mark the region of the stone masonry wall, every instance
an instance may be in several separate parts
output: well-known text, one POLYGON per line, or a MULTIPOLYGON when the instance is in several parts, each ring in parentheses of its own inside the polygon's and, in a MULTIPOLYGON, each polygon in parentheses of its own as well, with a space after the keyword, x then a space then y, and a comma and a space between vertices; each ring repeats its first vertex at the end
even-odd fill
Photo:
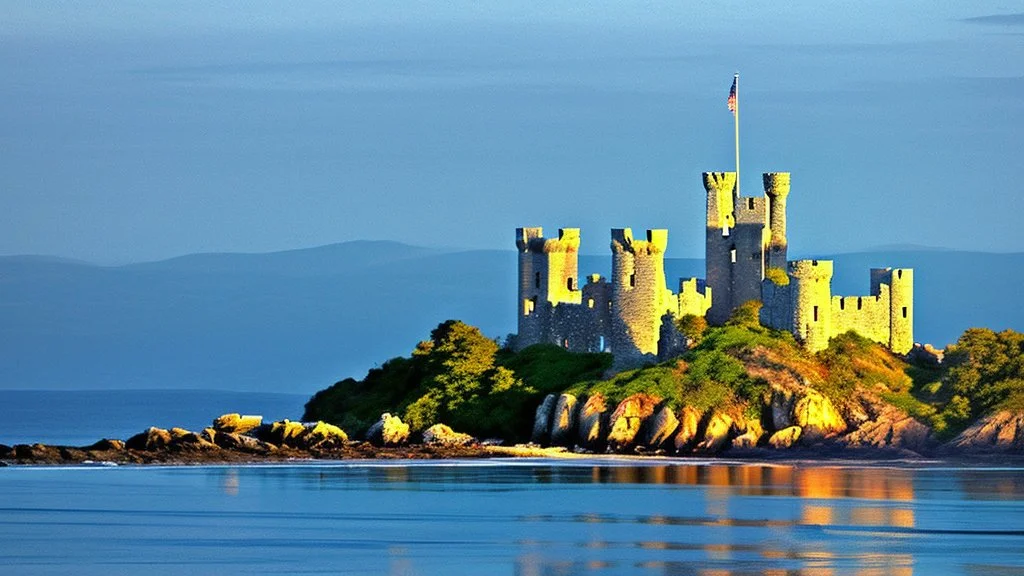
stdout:
POLYGON ((665 313, 674 313, 673 307, 668 298, 672 294, 666 288, 664 269, 664 252, 667 246, 667 230, 647 230, 647 241, 634 239, 631 229, 612 229, 611 247, 612 251, 612 281, 611 343, 616 366, 633 366, 656 358, 662 318, 665 313))

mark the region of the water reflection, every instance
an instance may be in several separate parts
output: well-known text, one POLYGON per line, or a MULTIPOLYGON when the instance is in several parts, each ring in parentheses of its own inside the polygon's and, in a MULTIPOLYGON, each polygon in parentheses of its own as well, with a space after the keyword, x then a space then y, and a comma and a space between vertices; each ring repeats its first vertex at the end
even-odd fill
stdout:
MULTIPOLYGON (((308 491, 337 495, 344 504, 303 518, 338 524, 366 519, 387 534, 401 534, 410 548, 389 549, 390 573, 419 573, 426 554, 420 546, 437 545, 430 530, 459 526, 447 542, 456 547, 499 546, 513 557, 516 575, 622 573, 763 575, 821 575, 930 574, 944 565, 935 559, 973 545, 970 539, 992 533, 994 516, 1004 552, 1003 565, 1024 566, 1024 532, 1014 531, 1023 517, 1024 482, 1020 471, 978 473, 970 469, 932 470, 915 468, 670 462, 638 464, 596 461, 568 463, 450 463, 426 465, 380 465, 240 470, 248 494, 251 482, 294 486, 297 477, 308 491), (961 505, 973 498, 992 508, 976 517, 961 505), (1005 530, 1007 502, 1018 514, 1005 530), (427 532, 405 536, 405 526, 415 526, 427 532), (947 509, 957 502, 955 520, 947 509)), ((226 475, 222 486, 227 493, 240 482, 226 475)), ((972 551, 989 563, 988 551, 972 551)))

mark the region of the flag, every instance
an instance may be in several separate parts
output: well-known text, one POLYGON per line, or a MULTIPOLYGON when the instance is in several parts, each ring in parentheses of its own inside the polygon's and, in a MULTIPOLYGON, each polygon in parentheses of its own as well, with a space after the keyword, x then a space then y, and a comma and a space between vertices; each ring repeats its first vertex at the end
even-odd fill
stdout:
POLYGON ((729 111, 735 115, 737 112, 737 86, 738 76, 734 76, 734 80, 729 94, 727 103, 729 111))

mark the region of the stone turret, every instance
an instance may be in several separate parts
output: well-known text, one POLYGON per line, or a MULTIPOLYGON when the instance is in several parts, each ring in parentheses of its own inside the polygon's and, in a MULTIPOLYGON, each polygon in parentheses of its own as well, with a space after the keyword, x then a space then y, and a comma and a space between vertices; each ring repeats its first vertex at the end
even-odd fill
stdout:
POLYGON ((662 316, 674 310, 678 303, 666 286, 664 267, 664 253, 667 247, 667 230, 647 230, 646 240, 635 240, 630 228, 611 230, 612 273, 611 343, 617 366, 637 365, 646 359, 654 359, 658 351, 658 343, 662 316))
POLYGON ((544 239, 542 228, 516 228, 516 242, 519 253, 518 328, 518 342, 525 344, 554 340, 552 308, 560 304, 581 303, 581 294, 578 288, 578 252, 580 240, 579 228, 560 228, 558 239, 544 239))
POLYGON ((764 190, 769 202, 769 215, 770 239, 768 261, 768 266, 772 268, 785 269, 787 261, 786 214, 786 202, 790 189, 790 173, 786 172, 763 173, 764 190))
POLYGON ((889 338, 888 347, 896 353, 907 354, 913 347, 913 269, 871 269, 871 289, 873 294, 879 293, 884 285, 889 285, 889 338))
POLYGON ((833 273, 833 262, 822 260, 799 260, 788 263, 788 273, 790 280, 790 292, 792 296, 792 329, 795 337, 803 343, 805 347, 812 351, 825 350, 832 335, 831 326, 831 280, 833 273))

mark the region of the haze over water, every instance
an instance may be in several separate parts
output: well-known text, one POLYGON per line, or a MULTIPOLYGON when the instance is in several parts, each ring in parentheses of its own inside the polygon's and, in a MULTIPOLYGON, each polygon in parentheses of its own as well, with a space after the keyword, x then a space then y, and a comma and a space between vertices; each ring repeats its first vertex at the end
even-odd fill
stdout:
POLYGON ((12 573, 149 574, 265 573, 514 574, 859 575, 1024 574, 1024 480, 1019 468, 879 467, 739 464, 674 461, 518 461, 297 464, 293 466, 51 469, 41 468, 0 469, 0 553, 12 573))

